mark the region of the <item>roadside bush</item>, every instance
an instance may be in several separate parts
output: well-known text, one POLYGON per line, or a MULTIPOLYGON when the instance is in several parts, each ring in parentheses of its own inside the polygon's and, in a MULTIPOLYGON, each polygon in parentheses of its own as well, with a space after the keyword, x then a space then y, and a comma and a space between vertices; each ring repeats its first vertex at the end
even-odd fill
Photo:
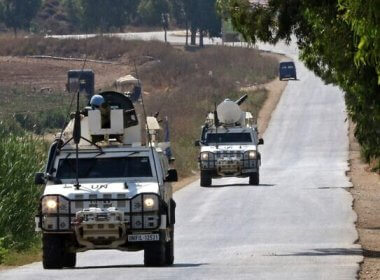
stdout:
POLYGON ((9 251, 5 248, 4 241, 5 238, 0 238, 0 264, 4 261, 5 257, 8 252, 9 251))
POLYGON ((50 110, 38 112, 35 114, 22 113, 17 113, 14 115, 16 120, 22 128, 40 135, 50 130, 55 129, 61 128, 64 124, 66 119, 66 112, 61 109, 55 110, 50 110))
POLYGON ((17 131, 21 132, 25 130, 41 135, 56 129, 60 129, 64 125, 68 111, 68 105, 71 99, 66 93, 54 91, 46 93, 42 93, 38 91, 34 91, 29 88, 20 87, 14 88, 10 88, 0 87, 0 109, 0 117, 8 122, 3 122, 3 125, 9 127, 14 134, 17 131))
POLYGON ((34 218, 38 205, 38 201, 42 191, 40 187, 34 185, 34 173, 42 168, 45 159, 46 151, 46 147, 44 143, 30 134, 20 133, 19 131, 13 132, 12 124, 4 123, 0 123, 0 231, 1 247, 0 251, 5 254, 4 248, 9 248, 22 249, 27 248, 35 242, 34 225, 34 218))

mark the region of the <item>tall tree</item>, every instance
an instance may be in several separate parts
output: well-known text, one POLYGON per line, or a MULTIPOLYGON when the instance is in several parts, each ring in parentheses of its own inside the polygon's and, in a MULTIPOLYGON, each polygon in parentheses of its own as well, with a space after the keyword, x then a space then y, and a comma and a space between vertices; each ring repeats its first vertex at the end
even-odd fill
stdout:
POLYGON ((138 12, 140 16, 141 22, 141 23, 145 25, 149 25, 158 26, 162 24, 162 15, 165 14, 169 13, 169 5, 167 0, 141 0, 139 5, 138 8, 138 12))
POLYGON ((37 12, 41 5, 41 0, 2 0, 3 12, 3 18, 5 25, 9 28, 13 29, 15 36, 17 36, 17 30, 29 28, 31 20, 34 18, 37 12))
POLYGON ((188 0, 183 0, 184 2, 184 9, 185 9, 187 25, 189 26, 191 34, 190 44, 192 45, 196 45, 196 35, 198 27, 197 26, 197 17, 199 2, 199 0, 192 0, 194 1, 188 0))
POLYGON ((72 30, 70 31, 79 30, 80 28, 81 21, 80 18, 80 5, 78 1, 72 0, 64 0, 63 4, 64 6, 65 12, 70 23, 72 27, 72 30))
POLYGON ((355 62, 359 64, 366 64, 373 65, 376 69, 378 77, 378 82, 380 85, 380 7, 380 1, 376 0, 372 0, 364 2, 357 0, 339 0, 339 6, 342 12, 344 12, 343 16, 344 20, 348 23, 355 35, 358 43, 355 58, 355 62))
MULTIPOLYGON (((199 30, 200 36, 200 46, 203 46, 203 36, 207 34, 212 37, 216 37, 220 36, 221 30, 221 20, 220 16, 216 13, 216 0, 176 0, 182 8, 183 10, 186 26, 187 31, 190 27, 191 35, 191 45, 196 45, 196 35, 199 30)), ((187 34, 186 36, 186 45, 187 43, 187 34)))
POLYGON ((221 31, 221 20, 220 16, 216 13, 216 0, 203 0, 199 1, 198 8, 198 16, 193 20, 196 20, 199 31, 200 36, 199 43, 200 46, 203 46, 203 38, 207 33, 211 37, 220 37, 221 31))
POLYGON ((94 31, 98 29, 102 31, 109 31, 113 27, 118 28, 122 28, 128 20, 128 9, 129 1, 121 0, 80 0, 80 5, 82 13, 82 23, 85 29, 89 31, 94 31))
POLYGON ((4 6, 2 2, 0 0, 0 23, 2 23, 4 19, 4 6))
POLYGON ((380 157, 380 86, 378 77, 380 60, 378 51, 380 31, 378 0, 370 0, 364 6, 362 1, 354 0, 328 0, 324 1, 304 0, 269 0, 267 5, 252 4, 247 0, 218 0, 218 5, 224 15, 229 15, 236 29, 241 32, 246 39, 254 42, 258 40, 274 43, 280 40, 290 41, 291 34, 295 34, 300 52, 300 57, 308 68, 312 70, 327 83, 333 83, 340 86, 345 92, 346 105, 349 113, 356 125, 356 130, 355 134, 362 147, 363 154, 367 159, 380 157))

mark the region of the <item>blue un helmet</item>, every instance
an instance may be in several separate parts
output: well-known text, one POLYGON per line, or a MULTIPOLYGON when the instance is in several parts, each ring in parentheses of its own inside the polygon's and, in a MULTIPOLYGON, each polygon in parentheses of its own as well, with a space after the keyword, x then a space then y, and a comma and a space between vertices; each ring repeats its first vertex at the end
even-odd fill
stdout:
POLYGON ((92 109, 99 108, 100 108, 100 107, 105 101, 103 97, 104 96, 98 95, 94 95, 91 97, 90 104, 92 108, 92 109))

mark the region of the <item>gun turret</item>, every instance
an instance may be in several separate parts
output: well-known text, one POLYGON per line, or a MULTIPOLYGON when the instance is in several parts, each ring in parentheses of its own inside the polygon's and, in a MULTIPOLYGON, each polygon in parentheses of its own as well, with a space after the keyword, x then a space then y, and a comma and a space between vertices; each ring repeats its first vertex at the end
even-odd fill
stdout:
POLYGON ((222 125, 231 127, 232 126, 244 126, 252 124, 252 115, 248 112, 244 112, 239 106, 247 100, 248 96, 245 94, 237 100, 233 101, 229 99, 226 99, 217 106, 215 111, 211 112, 207 115, 205 124, 212 126, 218 126, 222 125))
POLYGON ((248 95, 246 94, 244 95, 237 100, 236 99, 235 103, 240 106, 241 104, 245 102, 245 101, 248 97, 248 95))
POLYGON ((237 103, 229 99, 227 99, 220 103, 217 107, 217 113, 220 123, 226 125, 233 125, 237 123, 240 123, 240 121, 244 112, 242 111, 237 103))

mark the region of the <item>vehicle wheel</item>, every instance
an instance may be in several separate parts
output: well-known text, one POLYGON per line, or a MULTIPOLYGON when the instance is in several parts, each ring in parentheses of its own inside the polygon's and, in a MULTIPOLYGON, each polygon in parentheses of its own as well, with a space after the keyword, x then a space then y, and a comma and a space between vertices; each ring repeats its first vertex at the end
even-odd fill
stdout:
POLYGON ((259 185, 259 174, 258 172, 256 173, 252 173, 254 174, 250 176, 249 179, 249 184, 252 185, 259 185))
POLYGON ((206 187, 211 186, 212 182, 212 177, 207 174, 206 174, 202 172, 201 173, 200 180, 200 184, 202 187, 206 187))
POLYGON ((76 253, 65 253, 64 260, 64 267, 72 268, 75 267, 76 263, 76 253))
POLYGON ((61 235, 44 234, 42 239, 43 245, 43 255, 42 260, 44 269, 59 269, 63 268, 65 261, 65 237, 61 235))
POLYGON ((147 244, 145 248, 144 249, 144 265, 147 266, 155 267, 160 266, 164 266, 166 262, 166 255, 165 251, 166 247, 164 234, 160 234, 160 241, 154 242, 147 244))
POLYGON ((168 265, 172 265, 174 262, 174 225, 170 233, 170 241, 165 243, 165 264, 168 265))

